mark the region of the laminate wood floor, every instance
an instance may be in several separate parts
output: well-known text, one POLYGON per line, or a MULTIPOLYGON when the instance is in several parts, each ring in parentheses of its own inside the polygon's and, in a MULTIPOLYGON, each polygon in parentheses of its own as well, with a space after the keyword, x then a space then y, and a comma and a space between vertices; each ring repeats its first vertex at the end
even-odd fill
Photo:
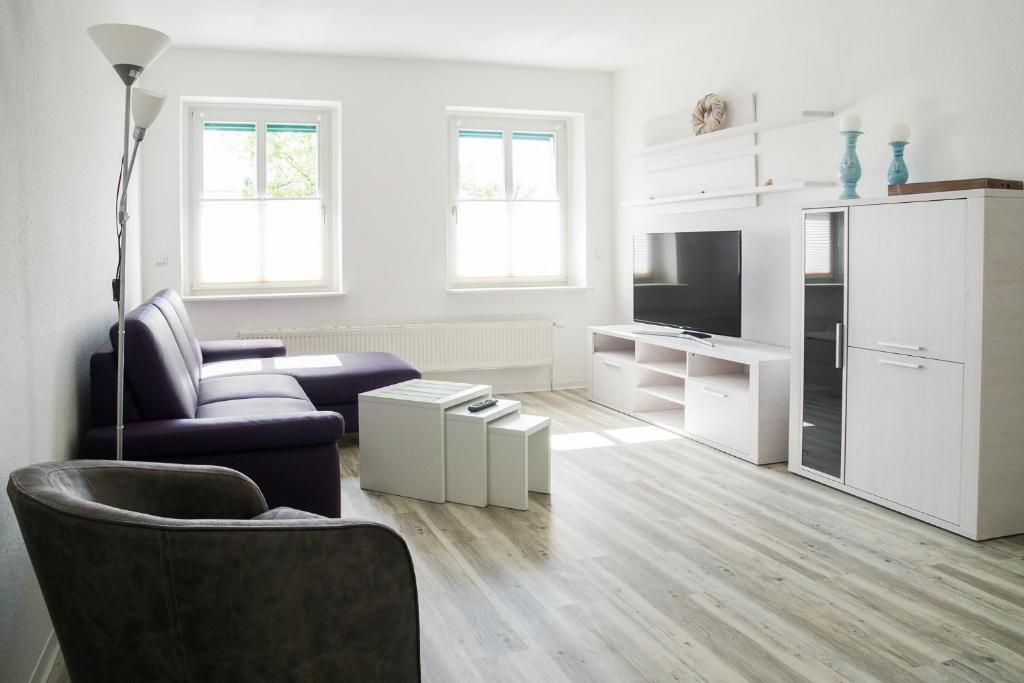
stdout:
POLYGON ((552 416, 554 444, 552 495, 531 494, 529 511, 430 503, 361 491, 358 480, 358 444, 345 441, 342 450, 344 516, 380 520, 400 530, 412 549, 419 584, 424 680, 434 682, 489 681, 928 681, 1024 681, 1024 536, 976 543, 788 473, 782 465, 757 467, 588 402, 582 390, 516 395, 526 412, 552 416))

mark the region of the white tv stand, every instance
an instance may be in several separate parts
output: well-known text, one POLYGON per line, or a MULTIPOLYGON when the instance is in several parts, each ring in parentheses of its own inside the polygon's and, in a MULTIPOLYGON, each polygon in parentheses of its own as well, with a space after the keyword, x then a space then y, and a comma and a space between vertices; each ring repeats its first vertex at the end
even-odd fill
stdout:
POLYGON ((677 335, 666 336, 666 328, 651 325, 631 324, 588 328, 589 367, 588 396, 593 401, 757 464, 786 462, 788 454, 788 424, 790 356, 787 348, 717 336, 712 347, 703 341, 677 335))

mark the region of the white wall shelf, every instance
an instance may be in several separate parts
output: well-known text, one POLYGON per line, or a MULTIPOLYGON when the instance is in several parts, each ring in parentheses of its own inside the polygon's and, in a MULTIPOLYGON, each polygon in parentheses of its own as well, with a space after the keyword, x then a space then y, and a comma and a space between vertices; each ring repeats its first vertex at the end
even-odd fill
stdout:
POLYGON ((834 181, 803 180, 790 183, 768 185, 709 192, 697 193, 635 201, 625 202, 620 205, 625 208, 644 207, 652 207, 734 197, 801 191, 810 189, 832 187, 836 185, 834 181))
POLYGON ((701 146, 706 144, 752 134, 785 128, 830 118, 834 117, 834 111, 804 111, 795 117, 765 121, 758 121, 726 128, 710 133, 685 137, 650 146, 638 151, 625 154, 624 158, 641 158, 666 152, 701 146))

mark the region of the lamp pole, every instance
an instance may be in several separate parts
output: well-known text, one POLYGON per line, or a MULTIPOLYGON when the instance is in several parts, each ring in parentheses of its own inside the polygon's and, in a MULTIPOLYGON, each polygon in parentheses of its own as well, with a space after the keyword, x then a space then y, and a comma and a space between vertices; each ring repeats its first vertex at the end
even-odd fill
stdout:
POLYGON ((127 192, 129 177, 129 145, 132 86, 129 82, 125 87, 125 105, 123 139, 123 150, 121 176, 123 180, 118 201, 118 265, 116 276, 114 298, 117 303, 118 319, 117 344, 116 448, 116 460, 123 460, 124 403, 125 327, 125 271, 127 215, 127 192))
POLYGON ((123 460, 125 341, 125 291, 127 212, 127 195, 130 178, 139 144, 145 136, 145 131, 155 120, 163 104, 164 95, 143 90, 139 91, 140 100, 133 103, 133 84, 147 67, 155 61, 170 44, 170 38, 161 32, 146 27, 127 24, 97 24, 86 30, 88 35, 107 59, 125 85, 123 143, 120 180, 116 200, 118 235, 118 263, 112 287, 118 318, 116 344, 117 361, 116 380, 116 460, 123 460), (129 140, 133 112, 136 124, 134 136, 135 144, 129 157, 129 140))

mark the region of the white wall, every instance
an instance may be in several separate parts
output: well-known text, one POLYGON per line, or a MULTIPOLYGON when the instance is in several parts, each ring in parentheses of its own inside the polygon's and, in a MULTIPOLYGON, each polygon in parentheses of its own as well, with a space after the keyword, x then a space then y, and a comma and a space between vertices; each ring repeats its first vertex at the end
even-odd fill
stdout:
MULTIPOLYGON (((582 356, 585 326, 605 322, 611 315, 611 271, 608 257, 611 239, 610 76, 603 73, 503 67, 441 62, 305 56, 172 48, 144 77, 146 86, 167 89, 169 105, 149 134, 143 156, 143 272, 145 296, 163 287, 181 288, 180 144, 182 96, 277 98, 340 101, 342 110, 342 188, 343 298, 293 300, 192 302, 188 303, 201 338, 231 337, 241 329, 393 321, 536 318, 557 320, 554 380, 560 384, 580 383, 587 377, 582 356), (446 292, 447 146, 446 109, 449 105, 581 112, 585 116, 587 173, 588 277, 592 289, 475 293, 446 292), (155 266, 157 255, 167 254, 169 265, 155 266)), ((538 376, 535 372, 518 380, 529 383, 538 376)))
MULTIPOLYGON (((88 7, 51 0, 17 0, 0 3, 0 260, 0 479, 5 486, 10 471, 36 462, 68 459, 88 418, 88 355, 100 344, 117 312, 110 300, 110 283, 116 260, 113 196, 119 161, 123 89, 117 76, 85 35, 86 26, 109 19, 117 3, 97 2, 88 7)), ((0 499, 0 681, 27 682, 52 629, 7 496, 0 499)))
MULTIPOLYGON (((1021 132, 1021 114, 1024 110, 1024 51, 1020 43, 1024 19, 1024 4, 1018 0, 931 0, 905 1, 867 0, 855 4, 801 0, 774 3, 759 3, 756 9, 700 33, 679 49, 657 60, 615 74, 613 116, 618 154, 642 147, 641 130, 645 120, 689 108, 704 94, 715 91, 726 96, 755 92, 760 118, 784 117, 804 109, 828 109, 861 113, 865 132, 858 145, 864 174, 858 190, 863 197, 885 195, 885 176, 891 154, 886 133, 891 122, 906 121, 914 130, 906 156, 912 181, 979 177, 1024 179, 1024 136, 1021 132)), ((617 320, 627 321, 631 314, 631 266, 629 255, 632 230, 744 229, 743 329, 745 337, 788 346, 788 236, 798 202, 838 197, 838 189, 763 197, 759 208, 649 218, 639 209, 617 209, 615 283, 617 320)), ((842 148, 836 120, 760 135, 759 180, 834 179, 842 148)), ((622 162, 617 167, 616 202, 645 197, 641 162, 622 162)))

